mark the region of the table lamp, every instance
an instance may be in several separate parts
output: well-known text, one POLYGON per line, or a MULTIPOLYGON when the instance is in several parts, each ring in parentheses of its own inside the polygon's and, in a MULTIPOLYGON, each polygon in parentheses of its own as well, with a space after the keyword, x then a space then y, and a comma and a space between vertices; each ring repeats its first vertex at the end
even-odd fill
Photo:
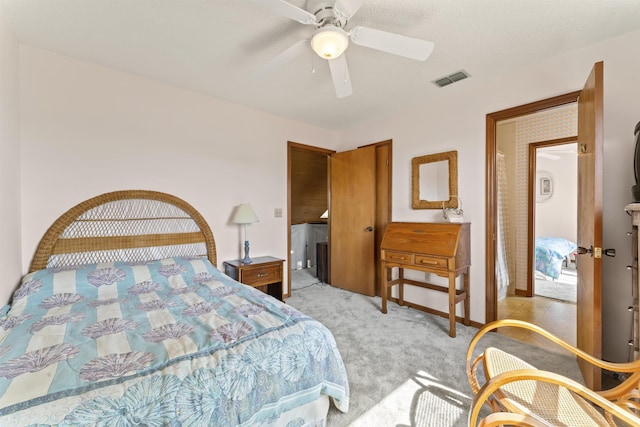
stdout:
POLYGON ((251 258, 249 256, 249 244, 247 232, 247 225, 259 221, 255 212, 252 208, 250 204, 242 204, 238 206, 232 220, 233 223, 246 225, 245 226, 244 258, 241 260, 244 264, 248 264, 252 262, 251 258))

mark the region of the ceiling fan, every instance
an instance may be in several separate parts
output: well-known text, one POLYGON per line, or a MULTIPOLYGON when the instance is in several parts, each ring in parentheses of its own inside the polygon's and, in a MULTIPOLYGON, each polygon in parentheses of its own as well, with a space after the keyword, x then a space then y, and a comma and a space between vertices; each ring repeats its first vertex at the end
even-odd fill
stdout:
POLYGON ((344 51, 348 48, 349 40, 354 44, 421 61, 427 60, 434 47, 434 43, 397 34, 361 26, 357 26, 347 32, 344 28, 348 20, 363 6, 364 0, 307 0, 306 10, 300 8, 283 0, 260 0, 259 3, 273 12, 301 23, 316 28, 310 40, 300 40, 265 64, 258 72, 258 76, 266 76, 293 59, 308 51, 308 44, 317 55, 328 61, 337 98, 347 97, 353 93, 344 51))

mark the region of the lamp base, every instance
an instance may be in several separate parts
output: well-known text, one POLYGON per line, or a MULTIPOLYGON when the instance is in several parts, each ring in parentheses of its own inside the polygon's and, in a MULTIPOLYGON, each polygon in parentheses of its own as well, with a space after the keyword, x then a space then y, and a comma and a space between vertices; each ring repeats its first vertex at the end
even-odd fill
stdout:
POLYGON ((249 264, 252 263, 252 259, 249 256, 249 241, 247 240, 245 240, 244 249, 245 255, 241 262, 245 264, 249 264))

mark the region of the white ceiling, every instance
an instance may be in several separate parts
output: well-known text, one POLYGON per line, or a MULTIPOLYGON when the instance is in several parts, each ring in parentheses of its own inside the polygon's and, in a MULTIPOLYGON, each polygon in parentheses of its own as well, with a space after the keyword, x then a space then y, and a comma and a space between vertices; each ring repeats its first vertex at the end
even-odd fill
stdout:
MULTIPOLYGON (((640 0, 368 0, 345 27, 365 26, 435 42, 434 53, 423 63, 355 45, 350 45, 346 53, 354 94, 344 99, 336 99, 327 63, 310 52, 289 63, 276 74, 258 80, 253 74, 267 61, 300 39, 309 39, 314 28, 273 14, 260 5, 260 0, 0 0, 3 14, 21 42, 129 73, 330 129, 341 130, 353 124, 381 116, 481 84, 549 58, 607 38, 640 28, 640 0), (444 88, 437 88, 431 81, 462 69, 473 77, 444 88)), ((304 9, 307 0, 289 0, 293 4, 304 9)))

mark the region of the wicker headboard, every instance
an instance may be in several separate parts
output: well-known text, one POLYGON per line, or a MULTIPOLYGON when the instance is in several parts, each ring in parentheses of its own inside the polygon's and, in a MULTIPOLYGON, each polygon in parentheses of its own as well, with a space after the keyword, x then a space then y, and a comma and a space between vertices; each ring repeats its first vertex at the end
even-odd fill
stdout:
POLYGON ((56 220, 43 237, 39 244, 29 269, 30 273, 45 268, 73 266, 92 263, 120 261, 141 262, 180 256, 205 256, 216 266, 216 250, 214 238, 210 228, 200 213, 182 199, 165 193, 141 190, 128 190, 107 193, 82 202, 70 209, 56 220))

